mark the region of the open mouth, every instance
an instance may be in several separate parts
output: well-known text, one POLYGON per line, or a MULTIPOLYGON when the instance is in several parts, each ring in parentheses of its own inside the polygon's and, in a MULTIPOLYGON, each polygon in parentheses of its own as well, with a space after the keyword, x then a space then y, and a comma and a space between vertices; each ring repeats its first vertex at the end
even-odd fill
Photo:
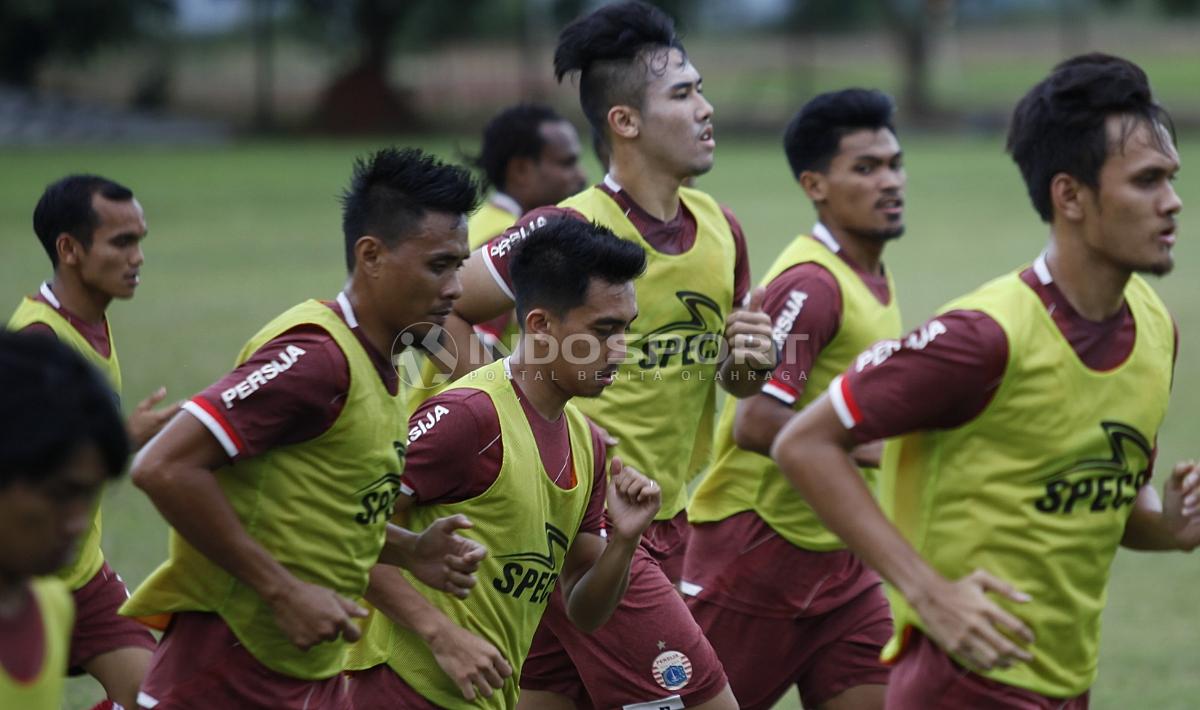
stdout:
POLYGON ((714 132, 712 126, 707 126, 699 134, 698 138, 701 142, 711 146, 715 145, 714 132))
POLYGON ((1171 226, 1160 231, 1158 238, 1160 242, 1167 246, 1173 246, 1176 241, 1175 227, 1171 226))
POLYGON ((899 197, 888 197, 878 201, 875 207, 890 216, 899 216, 903 211, 904 200, 899 197))

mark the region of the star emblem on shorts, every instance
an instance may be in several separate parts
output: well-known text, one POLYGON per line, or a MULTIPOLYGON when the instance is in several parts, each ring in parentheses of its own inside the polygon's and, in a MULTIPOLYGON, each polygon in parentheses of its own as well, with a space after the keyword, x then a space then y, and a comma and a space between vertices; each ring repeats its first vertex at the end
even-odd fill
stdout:
POLYGON ((661 651, 665 650, 666 645, 664 641, 660 640, 657 643, 657 647, 659 651, 661 651))

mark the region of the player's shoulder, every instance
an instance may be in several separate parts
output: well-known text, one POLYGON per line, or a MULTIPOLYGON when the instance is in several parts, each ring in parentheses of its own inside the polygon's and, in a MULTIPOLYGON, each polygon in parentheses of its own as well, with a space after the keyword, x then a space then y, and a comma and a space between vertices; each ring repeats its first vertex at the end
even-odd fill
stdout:
POLYGON ((434 438, 442 440, 448 437, 453 440, 469 440, 473 444, 474 440, 485 434, 495 434, 499 432, 499 420, 495 405, 485 391, 467 387, 458 387, 445 390, 424 401, 410 417, 408 437, 410 444, 435 432, 434 438))

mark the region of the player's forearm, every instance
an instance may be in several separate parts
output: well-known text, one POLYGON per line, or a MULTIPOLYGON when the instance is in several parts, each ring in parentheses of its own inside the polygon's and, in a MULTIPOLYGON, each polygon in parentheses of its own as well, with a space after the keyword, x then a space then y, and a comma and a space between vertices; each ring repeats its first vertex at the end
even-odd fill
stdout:
POLYGON ((732 358, 726 358, 721 364, 718 371, 718 382, 727 393, 736 398, 741 399, 757 394, 769 377, 771 370, 754 370, 748 362, 735 363, 732 358))
POLYGON ((269 601, 286 594, 296 578, 247 532, 210 470, 199 467, 172 466, 169 462, 156 464, 138 459, 131 474, 135 484, 144 490, 169 524, 193 547, 241 582, 269 601))
POLYGON ((736 446, 769 457, 772 443, 779 432, 795 413, 793 409, 768 395, 760 397, 752 397, 737 403, 733 427, 733 435, 736 446))
POLYGON ((453 366, 450 376, 450 381, 456 380, 470 372, 491 362, 492 358, 489 349, 483 345, 475 333, 471 322, 455 311, 448 315, 443 326, 446 332, 443 343, 453 354, 453 366))
POLYGON ((790 424, 777 438, 772 454, 784 474, 828 527, 865 563, 874 569, 914 604, 945 581, 919 554, 886 517, 852 462, 848 452, 853 442, 836 442, 799 435, 790 424))
POLYGON ((387 564, 378 564, 372 568, 367 589, 364 598, 396 624, 415 633, 429 644, 445 625, 454 623, 409 583, 400 570, 387 564))
POLYGON ((415 552, 420 535, 399 525, 388 523, 386 531, 385 542, 379 556, 378 563, 400 567, 407 567, 415 552))
POLYGON ((1146 486, 1138 493, 1126 525, 1120 545, 1129 549, 1141 551, 1170 551, 1182 549, 1174 533, 1166 524, 1163 517, 1161 502, 1153 488, 1146 486))
POLYGON ((638 539, 613 538, 609 539, 603 551, 592 565, 574 582, 565 587, 566 593, 565 605, 568 616, 575 626, 588 633, 597 629, 607 621, 621 600, 628 585, 631 562, 638 545, 638 539))

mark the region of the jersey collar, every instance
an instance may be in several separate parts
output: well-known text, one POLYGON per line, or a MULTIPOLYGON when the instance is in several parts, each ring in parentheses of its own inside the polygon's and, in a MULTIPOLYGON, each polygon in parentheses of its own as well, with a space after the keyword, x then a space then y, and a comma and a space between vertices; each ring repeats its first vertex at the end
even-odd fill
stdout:
POLYGON ((836 254, 840 252, 841 248, 828 229, 821 222, 817 222, 812 229, 812 236, 826 246, 831 251, 836 254))
POLYGON ((336 301, 341 309, 344 318, 348 326, 353 329, 358 327, 358 322, 353 309, 343 290, 336 296, 336 301))
POLYGON ((1043 251, 1035 260, 1032 266, 1033 270, 1041 285, 1049 285, 1053 283, 1053 278, 1046 261, 1046 255, 1043 251))
POLYGON ((57 310, 61 310, 62 307, 60 302, 50 288, 48 282, 43 282, 40 287, 39 291, 41 295, 51 306, 57 310))
POLYGON ((495 206, 509 213, 515 217, 519 217, 523 215, 523 211, 520 204, 514 198, 507 194, 497 190, 489 197, 489 202, 495 206))
POLYGON ((603 183, 614 193, 619 193, 622 189, 619 183, 618 184, 611 174, 612 173, 607 173, 604 178, 603 183))

